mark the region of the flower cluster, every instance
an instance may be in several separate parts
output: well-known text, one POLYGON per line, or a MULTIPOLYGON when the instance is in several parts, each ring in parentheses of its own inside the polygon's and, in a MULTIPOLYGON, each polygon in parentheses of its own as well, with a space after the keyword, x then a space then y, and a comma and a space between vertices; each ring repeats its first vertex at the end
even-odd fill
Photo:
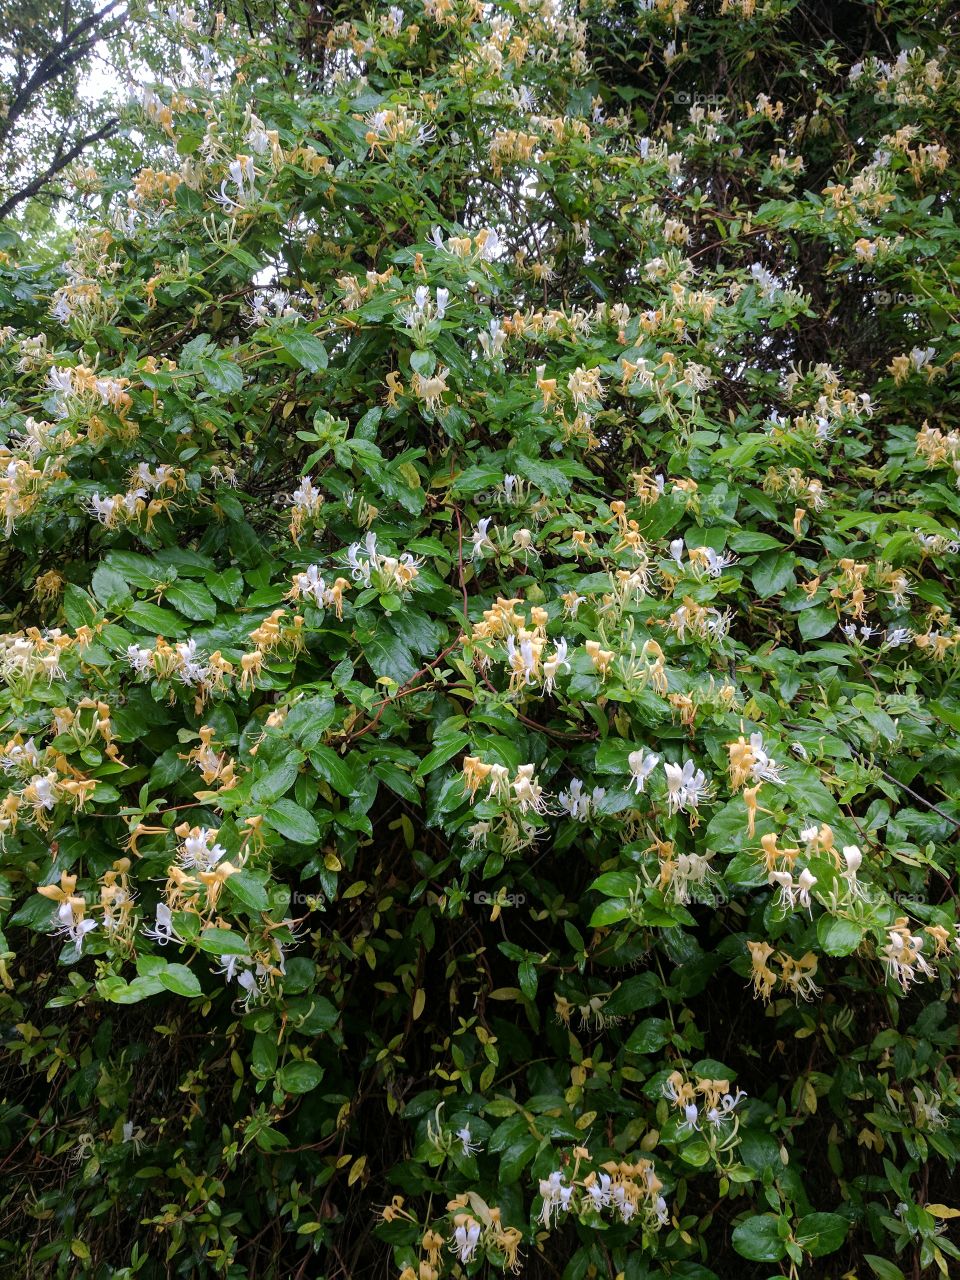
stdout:
POLYGON ((609 1161, 581 1173, 581 1166, 590 1162, 589 1152, 584 1148, 575 1148, 573 1169, 568 1174, 556 1169, 539 1182, 539 1192, 541 1200, 540 1221, 548 1232, 570 1215, 586 1221, 609 1210, 612 1220, 627 1223, 636 1221, 646 1233, 654 1234, 671 1219, 663 1193, 663 1185, 656 1173, 654 1163, 644 1156, 635 1161, 609 1161))

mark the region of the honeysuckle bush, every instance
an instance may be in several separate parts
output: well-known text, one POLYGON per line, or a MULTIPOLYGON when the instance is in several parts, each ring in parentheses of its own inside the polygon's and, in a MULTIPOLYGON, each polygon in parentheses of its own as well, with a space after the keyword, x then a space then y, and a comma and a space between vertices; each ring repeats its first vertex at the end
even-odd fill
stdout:
POLYGON ((4 548, 2 655, 3 1084, 1 1253, 9 1276, 353 1277, 371 1269, 406 1280, 498 1273, 582 1277, 950 1276, 958 1268, 952 1184, 960 1142, 957 1025, 960 708, 955 578, 960 541, 955 133, 960 65, 946 4, 846 5, 837 21, 795 4, 413 3, 285 34, 284 19, 253 38, 220 16, 179 7, 143 18, 125 127, 145 158, 138 172, 77 170, 68 251, 5 234, 0 275, 4 548))

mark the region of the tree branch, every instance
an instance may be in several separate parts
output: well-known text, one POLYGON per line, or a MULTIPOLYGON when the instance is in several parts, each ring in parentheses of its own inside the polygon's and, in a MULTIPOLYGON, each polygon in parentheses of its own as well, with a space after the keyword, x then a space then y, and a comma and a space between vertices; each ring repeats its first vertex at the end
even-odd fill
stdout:
POLYGON ((0 222, 18 205, 34 196, 54 177, 71 163, 89 146, 112 135, 116 130, 120 120, 115 117, 108 121, 96 131, 80 139, 67 151, 57 156, 45 169, 22 188, 11 195, 0 205, 0 222))
MULTIPOLYGON (((91 14, 73 27, 51 50, 40 59, 27 81, 14 97, 0 126, 0 139, 5 138, 10 132, 15 122, 29 107, 33 98, 41 88, 70 67, 90 50, 105 33, 97 29, 105 17, 120 4, 122 0, 112 0, 102 9, 91 14), (87 40, 81 40, 90 31, 95 32, 87 40)), ((123 21, 125 11, 114 18, 113 27, 123 21)))

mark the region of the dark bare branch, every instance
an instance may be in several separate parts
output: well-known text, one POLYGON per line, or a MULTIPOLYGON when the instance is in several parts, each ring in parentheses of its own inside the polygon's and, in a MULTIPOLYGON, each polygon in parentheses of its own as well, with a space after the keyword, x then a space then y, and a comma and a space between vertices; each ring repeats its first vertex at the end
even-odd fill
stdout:
POLYGON ((97 130, 81 138, 66 151, 57 155, 46 168, 29 182, 8 197, 0 206, 0 221, 10 214, 18 205, 34 196, 59 173, 75 160, 86 148, 114 134, 119 124, 119 118, 112 118, 97 130))

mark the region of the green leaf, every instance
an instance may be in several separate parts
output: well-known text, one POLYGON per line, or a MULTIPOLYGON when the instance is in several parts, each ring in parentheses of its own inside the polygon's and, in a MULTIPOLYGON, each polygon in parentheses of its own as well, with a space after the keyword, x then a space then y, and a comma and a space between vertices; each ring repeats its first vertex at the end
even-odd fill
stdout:
MULTIPOLYGON (((138 976, 125 985, 120 978, 120 986, 116 987, 111 986, 109 990, 104 993, 111 1002, 124 1005, 138 1003, 145 999, 157 994, 164 989, 159 976, 138 976)), ((103 988, 98 984, 98 990, 103 988)))
POLYGON ((244 584, 243 578, 239 570, 235 568, 228 568, 221 573, 209 575, 205 580, 209 591, 220 600, 231 605, 236 605, 242 593, 244 584))
POLYGON ((661 1018, 652 1017, 644 1020, 633 1030, 628 1038, 624 1047, 629 1052, 640 1054, 647 1054, 652 1053, 661 1048, 670 1041, 672 1028, 670 1022, 661 1018))
POLYGON ((251 788, 250 797, 251 801, 259 805, 271 805, 287 792, 296 780, 299 773, 299 762, 297 758, 289 758, 274 766, 256 780, 251 788))
POLYGON ((125 613, 125 621, 132 623, 155 636, 169 637, 182 634, 186 628, 183 620, 175 613, 150 602, 137 600, 125 613))
POLYGON ((238 871, 228 877, 226 881, 226 887, 231 895, 250 909, 257 912, 263 912, 269 909, 269 896, 263 882, 252 873, 245 871, 238 871))
POLYGON ((246 939, 243 934, 223 928, 214 927, 203 930, 197 939, 195 944, 200 950, 217 956, 230 955, 249 955, 246 939))
POLYGON ((410 357, 410 364, 412 369, 423 377, 430 377, 433 373, 436 366, 436 357, 432 352, 424 351, 413 351, 410 357))
POLYGON ((764 553, 752 568, 751 575, 752 581, 761 598, 765 599, 781 592, 789 586, 795 585, 794 556, 788 552, 776 553, 764 553))
POLYGON ((131 599, 131 593, 126 581, 122 575, 114 569, 105 564, 100 564, 94 572, 91 585, 95 596, 105 607, 113 609, 121 607, 131 599))
POLYGON ((798 625, 801 636, 805 639, 817 639, 829 633, 837 624, 837 616, 836 611, 826 606, 818 606, 806 609, 799 615, 798 625))
POLYGON ((185 997, 194 997, 202 994, 202 989, 199 980, 192 970, 182 963, 171 963, 158 972, 157 976, 164 989, 185 997))
POLYGON ((632 1013, 660 1002, 663 998, 662 984, 657 976, 648 972, 635 975, 625 980, 614 992, 604 1005, 604 1011, 612 1015, 622 1015, 632 1013))
POLYGON ((304 1094, 316 1088, 321 1083, 324 1073, 322 1068, 315 1062, 303 1061, 292 1061, 284 1065, 276 1074, 276 1083, 284 1092, 294 1095, 304 1094))
POLYGON ((783 548, 782 542, 768 534, 747 530, 734 532, 728 539, 729 548, 737 553, 748 554, 783 548))
POLYGON ((372 637, 365 647, 364 655, 375 676, 388 676, 399 685, 403 685, 416 673, 419 668, 411 650, 400 638, 390 631, 382 631, 372 637))
POLYGON ((223 394, 232 394, 242 389, 244 382, 242 369, 225 353, 219 353, 214 357, 198 359, 197 366, 212 389, 223 394))
POLYGON ((267 822, 275 831, 297 844, 314 844, 320 839, 320 829, 312 814, 290 799, 281 798, 266 810, 265 817, 267 822))
POLYGON ((766 1213, 751 1217, 737 1226, 732 1233, 732 1242, 735 1250, 740 1256, 753 1261, 776 1262, 786 1255, 785 1241, 779 1235, 779 1217, 774 1214, 766 1213))
POLYGON ((498 1176, 498 1180, 502 1185, 507 1186, 517 1181, 523 1169, 533 1158, 537 1151, 539 1144, 535 1138, 528 1136, 508 1146, 501 1159, 498 1176))
POLYGON ((850 1221, 841 1215, 826 1212, 808 1214, 800 1219, 794 1233, 797 1244, 806 1252, 815 1257, 824 1256, 837 1250, 843 1245, 850 1227, 850 1221))
POLYGON ((320 372, 328 367, 328 355, 326 349, 320 339, 306 329, 298 328, 278 330, 276 335, 284 349, 304 368, 313 373, 320 372))
POLYGON ((289 1024, 297 1031, 306 1036, 316 1036, 332 1028, 336 1023, 339 1017, 337 1010, 329 1000, 315 994, 287 998, 285 1006, 289 1024))
POLYGON ((213 620, 217 614, 216 604, 209 591, 199 583, 186 579, 180 579, 169 587, 164 598, 185 616, 193 620, 213 620))
POLYGON ((599 892, 609 897, 617 897, 626 899, 637 890, 640 883, 637 873, 618 871, 604 873, 595 879, 589 886, 590 890, 599 892))
POLYGON ((598 906, 591 915, 589 923, 590 927, 601 927, 611 925, 620 922, 628 917, 631 909, 629 903, 621 899, 609 899, 598 906))
POLYGON ((892 1262, 872 1254, 863 1254, 864 1259, 871 1268, 878 1280, 907 1280, 902 1270, 892 1262))
POLYGON ((458 732, 452 739, 445 741, 442 745, 436 746, 423 758, 417 770, 417 776, 422 778, 460 752, 470 742, 470 735, 458 732))
POLYGON ((852 921, 823 914, 817 922, 817 934, 820 945, 827 954, 834 956, 844 956, 852 953, 858 948, 863 936, 863 929, 852 921))
POLYGON ((309 756, 312 765, 319 776, 343 796, 352 796, 356 790, 356 780, 352 767, 331 748, 324 746, 317 746, 310 751, 309 756))
POLYGON ((70 627, 76 629, 84 625, 92 625, 96 620, 98 613, 89 595, 72 583, 68 583, 64 590, 62 602, 66 621, 70 627))

